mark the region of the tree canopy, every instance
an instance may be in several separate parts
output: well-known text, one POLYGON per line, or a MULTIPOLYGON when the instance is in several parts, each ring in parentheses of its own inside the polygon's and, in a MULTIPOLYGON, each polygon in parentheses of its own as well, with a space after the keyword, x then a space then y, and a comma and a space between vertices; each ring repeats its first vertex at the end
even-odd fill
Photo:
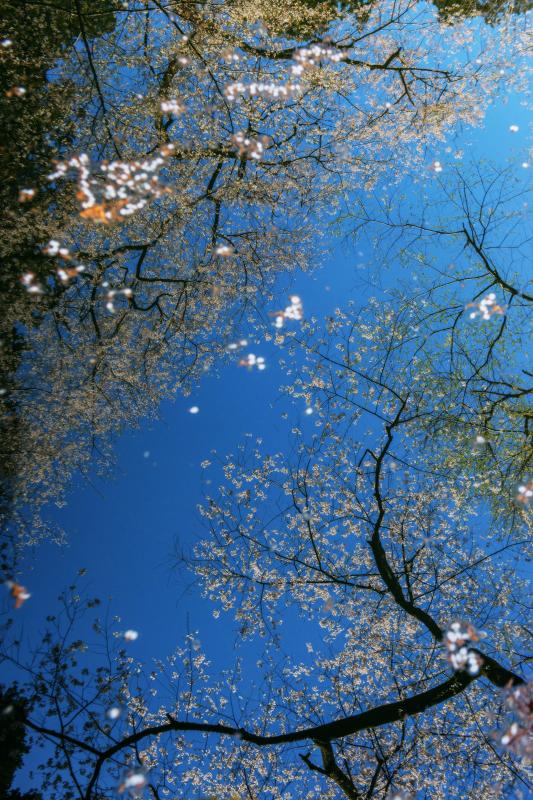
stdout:
POLYGON ((65 501, 75 475, 111 474, 116 436, 156 415, 162 400, 186 393, 238 352, 238 366, 262 371, 265 359, 243 349, 243 324, 276 353, 284 377, 279 400, 285 409, 296 403, 312 421, 311 432, 299 423, 287 430, 287 446, 276 451, 261 431, 201 464, 210 471, 194 537, 179 543, 179 575, 212 605, 213 616, 236 641, 236 656, 214 665, 196 631, 169 645, 167 661, 135 659, 129 646, 139 635, 102 610, 84 575, 63 592, 30 648, 8 612, 0 658, 19 685, 0 691, 0 739, 8 742, 0 785, 2 798, 106 800, 121 794, 155 798, 377 800, 526 799, 531 791, 533 681, 528 675, 532 470, 532 370, 527 357, 533 287, 529 274, 528 161, 519 166, 465 156, 455 143, 509 92, 524 98, 528 4, 426 4, 413 0, 346 3, 298 1, 282 7, 271 0, 196 2, 64 2, 5 4, 0 61, 5 138, 0 153, 2 224, 1 471, 2 575, 16 615, 34 601, 21 567, 41 538, 61 536, 48 521, 48 505, 65 501), (300 296, 278 311, 280 282, 326 262, 335 236, 355 251, 364 242, 372 254, 365 292, 355 292, 327 318, 306 317, 300 296), (38 780, 38 794, 10 788, 23 759, 38 780), (435 141, 447 146, 447 168, 430 156, 435 141))

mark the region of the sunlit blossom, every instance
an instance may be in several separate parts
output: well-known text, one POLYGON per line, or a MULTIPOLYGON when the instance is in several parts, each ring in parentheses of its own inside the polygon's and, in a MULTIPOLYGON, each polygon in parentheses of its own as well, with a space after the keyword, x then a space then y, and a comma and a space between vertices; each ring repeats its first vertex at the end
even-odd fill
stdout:
POLYGON ((126 641, 131 642, 136 641, 139 635, 138 631, 137 631, 133 629, 128 629, 123 633, 123 637, 126 641))

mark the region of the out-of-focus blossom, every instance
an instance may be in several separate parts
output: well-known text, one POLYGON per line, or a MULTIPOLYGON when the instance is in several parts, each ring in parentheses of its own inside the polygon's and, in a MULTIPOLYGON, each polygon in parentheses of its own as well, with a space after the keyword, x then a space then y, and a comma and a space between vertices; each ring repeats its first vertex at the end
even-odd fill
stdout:
POLYGON ((34 273, 29 272, 21 275, 21 282, 25 287, 28 293, 33 294, 43 294, 43 288, 36 281, 34 273))
POLYGON ((80 216, 94 222, 108 224, 113 221, 122 220, 143 208, 150 202, 169 191, 159 183, 158 173, 175 149, 174 144, 168 144, 161 148, 156 156, 140 161, 126 162, 122 161, 102 162, 98 167, 92 168, 88 155, 84 153, 62 162, 56 162, 54 171, 48 175, 48 180, 53 181, 73 173, 76 174, 78 187, 77 198, 82 202, 80 216))
POLYGON ((509 131, 515 133, 519 131, 519 126, 515 124, 511 124, 509 127, 509 131))
POLYGON ((260 160, 262 157, 270 141, 267 136, 262 136, 256 139, 250 138, 243 132, 238 132, 231 137, 231 141, 235 145, 240 156, 245 155, 254 160, 260 160))
POLYGON ((229 352, 236 351, 248 345, 248 340, 246 339, 242 339, 235 342, 231 342, 226 346, 226 350, 229 352))
POLYGON ((131 771, 126 776, 118 788, 118 792, 121 793, 128 791, 134 795, 139 795, 147 784, 147 779, 145 773, 141 771, 131 771))
POLYGON ((6 587, 9 589, 11 597, 14 599, 15 603, 14 602, 15 609, 19 609, 31 596, 31 595, 24 586, 13 581, 9 580, 5 582, 6 587))
POLYGON ((229 245, 218 245, 215 250, 216 255, 224 257, 228 257, 233 255, 234 251, 233 247, 229 245))
POLYGON ((339 50, 319 44, 314 44, 311 46, 298 49, 294 55, 295 64, 291 68, 291 74, 294 76, 300 76, 306 71, 320 66, 323 61, 330 61, 337 64, 347 56, 339 50))
POLYGON ((23 97, 26 93, 26 88, 22 86, 12 86, 5 92, 5 96, 9 98, 14 97, 23 97))
POLYGON ((533 680, 528 683, 513 687, 508 691, 505 703, 506 708, 513 714, 514 719, 504 732, 498 732, 497 737, 500 744, 520 757, 526 765, 533 762, 533 680))
POLYGON ((127 287, 123 289, 112 289, 107 292, 106 297, 106 308, 110 313, 114 313, 116 309, 115 310, 114 300, 117 295, 122 295, 127 298, 131 298, 133 294, 132 289, 127 287))
MULTIPOLYGON (((56 240, 51 240, 41 249, 44 254, 52 257, 56 256, 66 261, 72 261, 72 257, 69 249, 63 246, 56 240)), ((58 276, 63 283, 68 283, 72 278, 76 277, 85 270, 85 266, 81 264, 72 264, 68 266, 59 266, 56 271, 58 276)))
POLYGON ((482 301, 469 303, 464 308, 473 308, 477 309, 469 314, 469 318, 473 319, 479 316, 484 320, 488 320, 495 314, 505 315, 505 308, 496 303, 496 296, 494 293, 490 293, 480 300, 482 301))
POLYGON ((132 629, 128 629, 123 633, 123 637, 126 641, 131 642, 137 640, 137 639, 139 635, 138 631, 132 629))
POLYGON ((194 405, 188 409, 188 411, 189 413, 195 415, 199 413, 200 409, 198 406, 194 405))
POLYGON ((114 706, 112 707, 111 707, 106 710, 106 714, 107 718, 114 721, 115 720, 119 718, 121 714, 121 710, 118 706, 114 706))
POLYGON ((248 84, 238 81, 226 86, 224 90, 224 94, 228 100, 234 101, 240 96, 247 98, 251 98, 256 96, 265 97, 273 99, 286 99, 301 91, 301 85, 296 83, 291 83, 283 84, 272 82, 252 82, 248 84))
POLYGON ((226 63, 236 63, 241 60, 241 56, 235 51, 230 48, 226 48, 222 53, 222 57, 226 63))
POLYGON ((303 318, 303 305, 300 297, 296 295, 292 295, 290 298, 290 304, 283 310, 272 312, 270 312, 270 316, 274 316, 274 326, 279 329, 283 327, 285 320, 292 320, 301 321, 303 318))
POLYGON ((519 486, 517 492, 516 501, 524 505, 529 504, 533 495, 533 479, 526 484, 519 486))
POLYGON ((18 199, 20 203, 28 202, 30 200, 34 198, 36 194, 36 190, 32 188, 28 189, 21 189, 19 192, 18 199))
POLYGON ((444 635, 444 643, 448 652, 448 659, 453 669, 457 671, 461 671, 465 670, 471 675, 476 675, 479 673, 483 663, 481 656, 475 650, 471 650, 468 643, 478 641, 485 634, 478 633, 472 625, 454 621, 444 635))
POLYGON ((239 361, 238 365, 247 367, 251 370, 254 366, 260 371, 264 370, 266 366, 265 358, 261 356, 257 356, 250 352, 247 356, 239 361))
POLYGON ((185 110, 185 106, 178 100, 174 98, 162 101, 161 100, 160 107, 162 112, 171 114, 176 115, 183 113, 185 110))

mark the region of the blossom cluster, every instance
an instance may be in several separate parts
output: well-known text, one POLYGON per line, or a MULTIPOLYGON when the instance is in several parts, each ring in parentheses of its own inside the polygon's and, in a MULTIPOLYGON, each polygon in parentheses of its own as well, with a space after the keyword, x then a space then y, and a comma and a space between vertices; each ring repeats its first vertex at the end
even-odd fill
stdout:
POLYGON ((267 97, 272 99, 287 98, 301 91, 301 84, 290 82, 286 84, 271 82, 253 82, 246 84, 240 81, 238 81, 225 86, 224 93, 228 100, 233 101, 240 96, 247 98, 251 98, 255 96, 267 97))
POLYGON ((301 321, 303 318, 303 306, 300 297, 296 295, 292 295, 290 298, 290 304, 284 310, 273 312, 270 314, 275 317, 274 326, 279 329, 283 327, 285 320, 289 320, 301 321))
MULTIPOLYGON (((85 265, 73 262, 71 253, 67 247, 61 245, 59 241, 52 239, 41 249, 44 255, 61 258, 61 262, 55 272, 62 283, 66 284, 85 270, 85 265)), ((21 281, 29 294, 43 294, 44 290, 41 284, 37 282, 35 274, 31 272, 27 272, 21 276, 21 281)))
POLYGON ((480 655, 469 647, 469 642, 478 641, 482 635, 478 633, 473 626, 469 624, 465 625, 461 622, 455 621, 450 625, 449 629, 445 632, 444 643, 448 652, 448 659, 453 669, 457 671, 461 671, 465 670, 471 675, 479 674, 483 661, 480 655))
POLYGON ((232 143, 236 146, 239 156, 245 155, 254 160, 259 160, 261 159, 270 140, 267 136, 262 136, 257 139, 250 138, 243 132, 238 132, 231 137, 232 143))
POLYGON ((504 733, 498 735, 500 743, 520 757, 528 764, 533 760, 533 680, 531 682, 512 688, 507 696, 505 705, 513 714, 515 718, 504 733))
POLYGON ((306 48, 301 48, 297 50, 294 56, 295 63, 291 68, 292 75, 299 76, 306 70, 319 66, 321 61, 328 60, 337 63, 347 57, 343 53, 333 48, 327 47, 320 44, 315 44, 306 48))
POLYGON ((239 361, 239 366, 245 366, 252 369, 255 365, 260 372, 266 368, 265 358, 261 356, 257 356, 250 352, 247 356, 239 361))
POLYGON ((477 309, 469 314, 469 318, 473 319, 479 316, 484 320, 488 320, 495 314, 503 315, 506 312, 504 308, 496 303, 496 296, 494 293, 490 293, 477 303, 468 303, 465 308, 473 308, 477 309))
POLYGON ((21 277, 21 281, 23 285, 26 289, 28 293, 33 294, 42 294, 43 290, 42 286, 36 282, 35 274, 31 272, 26 272, 21 277))
POLYGON ((72 157, 67 161, 56 163, 55 171, 48 175, 48 180, 53 181, 74 172, 77 176, 78 189, 77 196, 81 203, 82 210, 79 215, 93 221, 107 224, 133 214, 169 190, 160 184, 158 172, 167 163, 167 159, 176 147, 172 143, 160 149, 154 158, 130 162, 120 161, 102 162, 94 173, 87 153, 72 157))
POLYGON ((163 101, 161 101, 160 106, 162 112, 165 113, 176 115, 181 113, 185 110, 185 106, 178 100, 174 98, 163 101))
MULTIPOLYGON (((71 261, 72 257, 69 249, 63 246, 56 240, 50 240, 45 246, 42 251, 45 255, 53 256, 57 256, 64 261, 71 261)), ((63 283, 68 283, 71 279, 75 277, 85 270, 85 266, 82 264, 72 264, 72 266, 67 266, 65 263, 57 268, 57 275, 63 283)))
POLYGON ((533 496, 533 479, 526 484, 519 486, 517 492, 516 500, 524 505, 528 504, 533 496))

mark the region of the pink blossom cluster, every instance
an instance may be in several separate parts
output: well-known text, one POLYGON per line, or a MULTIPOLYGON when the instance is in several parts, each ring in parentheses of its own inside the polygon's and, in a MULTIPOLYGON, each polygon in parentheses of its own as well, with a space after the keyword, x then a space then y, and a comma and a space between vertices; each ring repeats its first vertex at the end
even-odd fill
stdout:
POLYGON ((448 652, 448 659, 453 669, 457 671, 461 671, 465 670, 471 675, 477 675, 479 672, 483 663, 481 656, 474 650, 470 649, 469 644, 471 642, 480 640, 481 636, 472 625, 454 621, 444 635, 444 643, 448 652))

